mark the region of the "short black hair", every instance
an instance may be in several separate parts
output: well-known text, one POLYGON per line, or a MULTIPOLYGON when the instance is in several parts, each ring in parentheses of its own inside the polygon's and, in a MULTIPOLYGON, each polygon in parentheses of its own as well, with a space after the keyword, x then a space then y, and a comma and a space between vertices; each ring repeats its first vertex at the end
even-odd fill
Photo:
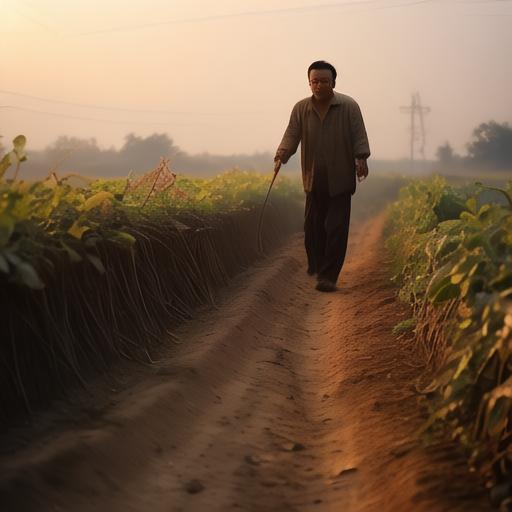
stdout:
POLYGON ((326 69, 331 71, 333 78, 333 87, 335 86, 337 74, 336 70, 333 65, 325 61, 321 60, 313 62, 309 67, 307 73, 308 77, 308 81, 311 70, 315 69, 317 70, 321 70, 326 69))

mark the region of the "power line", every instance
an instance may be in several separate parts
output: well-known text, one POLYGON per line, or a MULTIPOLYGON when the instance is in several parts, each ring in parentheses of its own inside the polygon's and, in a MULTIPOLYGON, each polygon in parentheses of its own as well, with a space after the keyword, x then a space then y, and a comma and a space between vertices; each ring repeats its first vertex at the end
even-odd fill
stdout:
MULTIPOLYGON (((373 4, 377 4, 386 0, 349 0, 344 2, 336 2, 317 5, 311 5, 251 11, 244 11, 236 13, 231 13, 198 17, 185 18, 114 27, 89 31, 76 34, 66 34, 73 35, 86 36, 107 33, 128 31, 167 25, 185 23, 204 22, 243 17, 272 15, 273 14, 289 14, 320 10, 367 6, 371 7, 373 4)), ((418 5, 435 2, 437 3, 441 0, 410 0, 410 1, 387 5, 375 5, 369 10, 375 10, 390 9, 404 7, 411 7, 418 5)), ((13 6, 18 15, 56 35, 65 35, 48 24, 37 19, 32 15, 28 15, 13 6)), ((469 3, 474 5, 481 4, 506 4, 511 2, 512 0, 452 0, 453 3, 469 3)), ((449 0, 443 0, 443 5, 449 0)))
POLYGON ((350 0, 346 2, 338 2, 325 4, 321 4, 316 6, 302 6, 254 11, 243 11, 235 13, 231 13, 198 17, 182 18, 171 20, 167 20, 142 24, 128 25, 108 28, 80 33, 79 35, 91 35, 121 31, 127 31, 166 25, 188 23, 214 21, 241 17, 262 16, 270 14, 274 14, 298 12, 306 12, 315 9, 321 9, 337 7, 342 7, 365 4, 370 4, 378 2, 380 0, 365 0, 364 2, 355 0, 350 0))
POLYGON ((119 111, 140 113, 177 114, 192 114, 189 112, 172 111, 160 110, 137 109, 122 107, 113 107, 91 104, 85 104, 53 99, 32 95, 21 93, 0 89, 0 93, 25 98, 32 99, 49 103, 73 106, 83 108, 89 108, 101 110, 119 111))
MULTIPOLYGON (((61 35, 60 32, 45 21, 41 21, 41 16, 36 15, 41 13, 41 11, 32 5, 26 3, 21 0, 10 1, 10 8, 19 16, 23 18, 33 24, 38 26, 55 35, 61 35), (22 11, 19 4, 27 10, 28 10, 30 14, 22 11)), ((46 19, 48 16, 43 15, 46 19)))
MULTIPOLYGON (((270 9, 254 11, 245 11, 234 13, 196 17, 184 18, 139 24, 114 27, 103 29, 79 33, 80 36, 84 36, 116 32, 121 32, 174 24, 216 21, 235 18, 257 16, 262 16, 278 14, 287 14, 307 12, 321 10, 351 7, 360 7, 364 5, 379 4, 382 0, 351 0, 344 2, 338 2, 316 5, 311 5, 270 9)), ((389 6, 375 6, 375 9, 403 7, 433 2, 437 0, 411 0, 411 1, 389 6)))
MULTIPOLYGON (((169 126, 170 122, 155 122, 133 121, 121 121, 109 119, 104 119, 92 118, 80 116, 76 116, 45 111, 24 107, 9 105, 2 105, 0 108, 11 109, 44 115, 78 120, 124 125, 146 125, 150 126, 152 125, 169 126)), ((184 126, 186 125, 190 126, 197 125, 197 123, 174 123, 172 124, 184 126)))
POLYGON ((102 105, 78 103, 54 99, 6 90, 0 89, 0 94, 4 94, 24 98, 40 101, 48 103, 83 108, 87 108, 101 110, 136 113, 162 114, 169 115, 184 115, 207 116, 229 116, 229 113, 199 112, 181 111, 145 109, 139 109, 124 107, 114 107, 102 105))
POLYGON ((36 19, 33 16, 25 14, 15 7, 14 6, 14 11, 15 11, 17 15, 30 22, 42 28, 51 33, 58 35, 58 32, 47 24, 36 19))

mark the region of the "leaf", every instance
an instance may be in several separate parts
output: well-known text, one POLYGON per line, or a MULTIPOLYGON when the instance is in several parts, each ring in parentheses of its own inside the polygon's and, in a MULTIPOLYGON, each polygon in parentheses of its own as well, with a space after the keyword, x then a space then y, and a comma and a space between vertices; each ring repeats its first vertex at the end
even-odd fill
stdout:
POLYGON ((4 247, 8 244, 15 227, 15 222, 12 216, 4 213, 5 214, 0 214, 0 247, 4 247))
POLYGON ((470 224, 475 221, 476 217, 468 211, 465 211, 461 213, 460 217, 461 221, 465 222, 470 224))
POLYGON ((0 271, 7 274, 9 273, 9 265, 5 257, 1 254, 0 255, 0 271))
POLYGON ((406 332, 411 331, 415 328, 416 324, 416 318, 412 317, 407 319, 400 322, 394 326, 392 330, 392 334, 396 336, 406 332))
POLYGON ((32 289, 39 290, 43 289, 45 285, 40 278, 35 269, 31 264, 23 260, 19 260, 15 265, 16 267, 17 273, 21 280, 23 284, 27 286, 32 289))
POLYGON ((443 275, 438 273, 434 275, 434 278, 430 281, 426 293, 428 298, 432 299, 438 292, 442 288, 447 284, 451 283, 451 276, 447 275, 443 275))
POLYGON ((463 244, 466 248, 470 250, 475 249, 475 248, 484 246, 484 236, 482 232, 479 232, 468 237, 464 240, 463 244))
POLYGON ((85 236, 84 235, 83 241, 86 247, 90 247, 91 248, 96 247, 97 243, 103 238, 96 232, 90 231, 89 230, 85 236))
POLYGON ((487 321, 483 324, 481 332, 482 333, 482 337, 487 337, 489 329, 489 321, 487 321))
POLYGON ((466 205, 468 209, 471 213, 476 214, 477 212, 477 201, 475 197, 471 197, 466 201, 466 205))
POLYGON ((87 258, 93 266, 97 269, 100 274, 104 274, 106 271, 104 266, 101 260, 95 255, 88 253, 86 255, 87 258))
POLYGON ((491 205, 489 204, 484 204, 480 209, 478 212, 478 218, 481 220, 485 220, 489 211, 491 210, 491 205))
POLYGON ((472 323, 472 322, 471 318, 468 318, 459 324, 459 328, 462 330, 464 330, 468 328, 472 323))
POLYGON ((112 200, 114 197, 111 192, 104 191, 100 191, 87 199, 81 207, 81 211, 87 212, 94 208, 102 203, 107 200, 112 200))
POLYGON ((8 154, 5 154, 0 162, 0 179, 2 179, 5 173, 10 166, 12 162, 11 161, 10 153, 6 153, 8 154))
POLYGON ((471 359, 473 354, 471 350, 467 350, 461 359, 457 368, 452 378, 454 380, 456 380, 461 374, 467 366, 471 359))
POLYGON ((479 263, 475 263, 473 267, 472 267, 468 273, 469 278, 470 277, 474 275, 478 269, 479 267, 479 263))
POLYGON ((451 283, 456 285, 461 283, 463 281, 466 276, 466 274, 464 273, 457 273, 459 274, 452 275, 451 278, 451 283))
POLYGON ((445 386, 451 381, 454 371, 454 367, 457 363, 457 361, 451 361, 443 366, 438 373, 435 379, 432 380, 427 386, 422 389, 417 389, 418 392, 422 394, 428 394, 433 393, 439 390, 445 386))
POLYGON ((510 288, 508 288, 500 292, 500 294, 499 294, 501 298, 508 298, 511 294, 512 296, 512 287, 510 288))
POLYGON ((120 231, 111 231, 108 235, 108 239, 122 244, 131 246, 135 244, 136 242, 136 238, 130 234, 126 232, 120 231))
POLYGON ((425 248, 425 252, 427 255, 429 259, 434 259, 439 253, 442 249, 445 242, 448 238, 448 235, 443 235, 435 244, 435 252, 432 251, 431 243, 427 244, 425 248))
POLYGON ((451 276, 449 275, 453 266, 452 262, 448 262, 448 263, 437 270, 430 281, 427 288, 426 295, 431 298, 437 293, 440 288, 451 281, 451 276))
POLYGON ((461 241, 458 239, 451 238, 453 239, 444 239, 442 243, 438 247, 435 253, 435 259, 441 260, 449 255, 453 255, 456 250, 460 248, 461 241))
POLYGON ((80 219, 74 222, 67 232, 74 237, 80 240, 85 232, 90 229, 89 226, 83 225, 81 224, 80 219))
POLYGON ((437 303, 443 302, 450 299, 453 299, 459 296, 459 292, 460 290, 458 286, 453 284, 450 282, 442 286, 436 294, 431 298, 432 302, 437 303))
POLYGON ((510 410, 511 402, 509 395, 504 393, 503 395, 496 398, 491 410, 489 412, 487 418, 487 430, 489 435, 493 437, 499 436, 507 426, 508 420, 508 414, 510 410))
POLYGON ((426 422, 420 429, 419 433, 424 432, 432 425, 439 420, 446 421, 447 416, 454 411, 460 406, 460 401, 455 401, 441 407, 434 411, 426 422))
POLYGON ((23 135, 18 135, 18 136, 14 138, 13 143, 14 148, 13 151, 17 157, 18 161, 22 162, 26 160, 25 149, 26 141, 26 137, 23 135))
POLYGON ((83 259, 79 253, 73 249, 67 244, 65 242, 61 242, 62 247, 67 253, 71 261, 77 263, 77 262, 81 262, 83 259))
POLYGON ((465 279, 460 285, 460 296, 463 300, 466 297, 470 289, 470 287, 473 281, 470 279, 465 279))
POLYGON ((5 257, 12 265, 16 266, 21 263, 21 259, 18 255, 13 252, 14 248, 15 247, 9 247, 4 253, 5 257))

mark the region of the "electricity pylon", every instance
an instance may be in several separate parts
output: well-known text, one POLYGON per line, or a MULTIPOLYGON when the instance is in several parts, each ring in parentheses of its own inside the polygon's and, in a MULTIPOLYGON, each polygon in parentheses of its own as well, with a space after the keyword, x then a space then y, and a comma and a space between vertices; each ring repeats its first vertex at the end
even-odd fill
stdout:
POLYGON ((424 122, 424 114, 430 112, 430 108, 422 106, 420 96, 418 92, 411 95, 411 106, 401 106, 400 109, 402 112, 410 114, 410 157, 411 163, 413 163, 415 154, 416 142, 419 142, 418 147, 418 151, 422 158, 425 159, 425 144, 426 138, 424 122), (416 119, 417 115, 419 119, 419 127, 417 126, 416 119))

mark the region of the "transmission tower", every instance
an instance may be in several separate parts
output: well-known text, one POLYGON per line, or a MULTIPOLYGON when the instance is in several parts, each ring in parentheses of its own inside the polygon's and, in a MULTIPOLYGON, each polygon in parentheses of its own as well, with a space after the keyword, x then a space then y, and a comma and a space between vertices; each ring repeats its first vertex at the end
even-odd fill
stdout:
POLYGON ((411 102, 410 106, 401 106, 400 110, 405 113, 410 114, 410 159, 412 164, 414 162, 416 146, 423 160, 425 159, 425 144, 426 138, 424 122, 424 114, 430 112, 430 108, 422 106, 420 96, 418 92, 411 95, 411 102), (419 123, 416 123, 416 116, 418 119, 419 123))

